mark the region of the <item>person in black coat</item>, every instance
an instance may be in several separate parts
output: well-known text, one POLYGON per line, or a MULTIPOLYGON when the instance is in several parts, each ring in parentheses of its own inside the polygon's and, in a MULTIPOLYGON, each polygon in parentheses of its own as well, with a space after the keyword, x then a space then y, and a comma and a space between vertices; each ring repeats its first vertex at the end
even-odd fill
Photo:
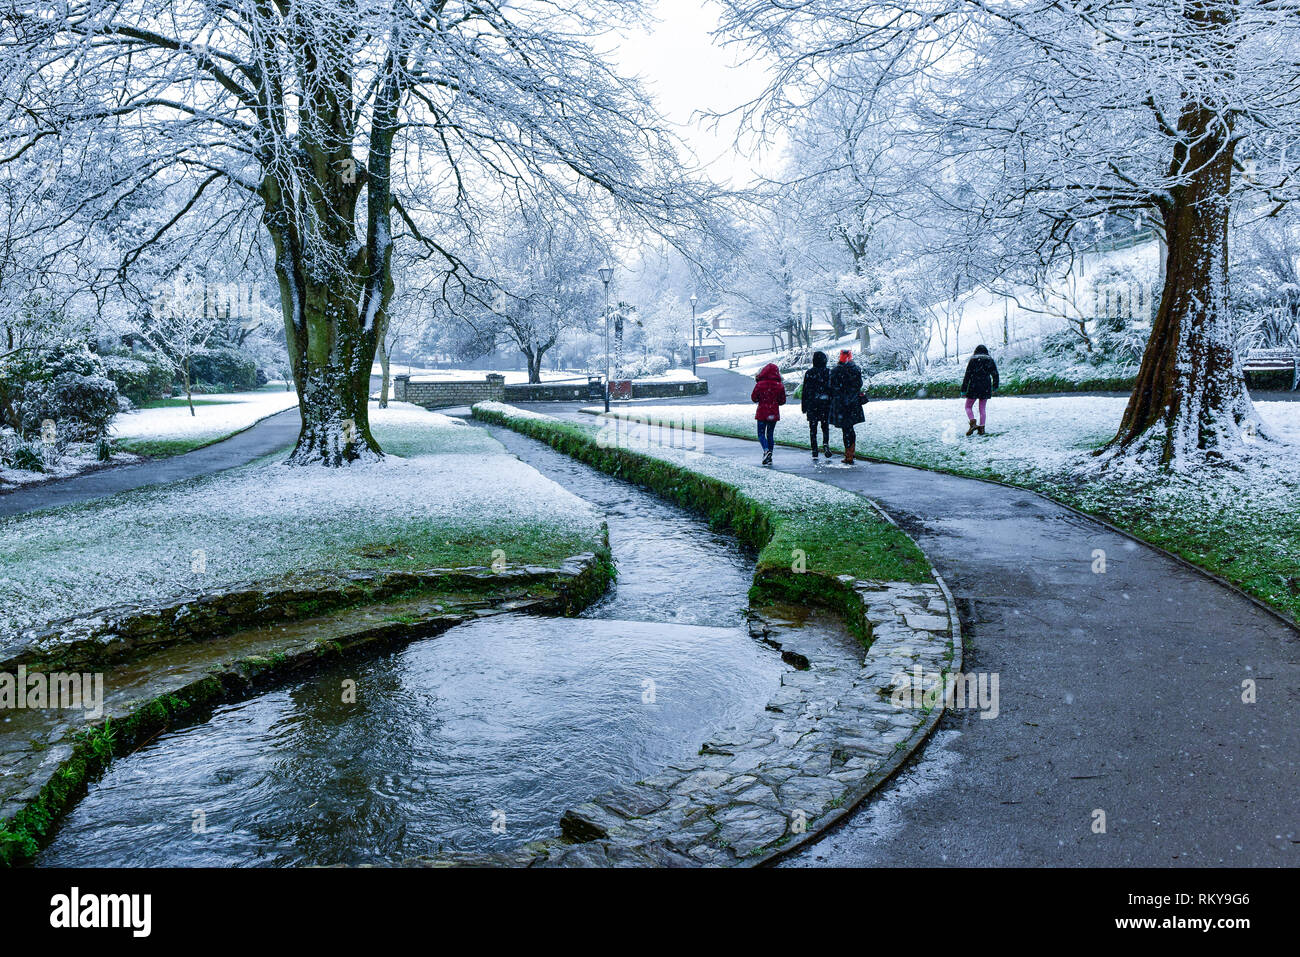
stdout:
POLYGON ((845 453, 842 462, 846 465, 853 465, 856 439, 855 425, 866 420, 861 406, 865 401, 862 372, 853 360, 851 350, 841 350, 838 364, 830 373, 831 398, 830 407, 830 423, 841 429, 845 453))
POLYGON ((807 418, 810 432, 810 442, 814 463, 818 460, 818 448, 817 435, 819 423, 822 435, 822 452, 828 460, 830 456, 829 441, 829 414, 831 399, 830 377, 826 354, 820 351, 814 353, 812 368, 805 373, 801 389, 801 410, 807 418))
POLYGON ((969 422, 967 437, 977 432, 985 436, 986 406, 987 402, 999 385, 998 369, 986 346, 982 344, 977 346, 967 366, 960 394, 966 398, 965 411, 969 422), (975 401, 978 401, 978 424, 973 412, 975 401))

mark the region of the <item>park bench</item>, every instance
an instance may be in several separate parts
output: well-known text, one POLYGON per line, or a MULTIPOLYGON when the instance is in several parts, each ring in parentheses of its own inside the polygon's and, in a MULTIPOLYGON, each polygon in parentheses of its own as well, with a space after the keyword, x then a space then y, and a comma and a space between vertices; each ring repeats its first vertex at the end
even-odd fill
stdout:
POLYGON ((1291 347, 1281 348, 1254 348, 1249 350, 1242 364, 1243 372, 1290 371, 1292 375, 1291 391, 1295 391, 1300 382, 1300 348, 1291 347))

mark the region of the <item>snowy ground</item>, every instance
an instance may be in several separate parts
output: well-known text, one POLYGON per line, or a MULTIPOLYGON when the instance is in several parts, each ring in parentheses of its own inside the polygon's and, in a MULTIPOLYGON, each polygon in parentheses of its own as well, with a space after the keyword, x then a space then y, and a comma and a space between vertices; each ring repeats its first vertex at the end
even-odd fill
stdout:
MULTIPOLYGON (((61 456, 56 460, 48 461, 44 472, 39 472, 0 467, 0 489, 12 486, 28 485, 58 479, 70 477, 100 465, 93 443, 75 443, 61 456)), ((117 452, 112 457, 112 464, 124 464, 139 461, 140 457, 131 453, 117 452)))
POLYGON ((413 406, 395 403, 386 410, 371 409, 373 431, 390 454, 383 461, 339 470, 288 467, 275 459, 193 480, 136 490, 102 500, 0 520, 0 593, 3 597, 0 644, 16 630, 112 604, 164 600, 191 592, 298 571, 364 568, 419 568, 491 564, 495 547, 504 550, 507 564, 554 562, 598 544, 601 517, 587 504, 511 456, 484 431, 413 406))
MULTIPOLYGON (((494 370, 447 370, 416 370, 412 375, 412 381, 434 382, 443 381, 481 381, 494 370)), ((639 382, 681 382, 698 381, 688 369, 670 369, 658 375, 641 377, 635 380, 639 382)), ((590 373, 583 371, 552 371, 542 370, 541 375, 542 382, 585 380, 590 373)), ((527 371, 507 370, 494 373, 505 377, 505 384, 526 384, 528 380, 527 371)))
POLYGON ((199 445, 223 438, 247 428, 266 417, 297 405, 297 391, 276 389, 265 391, 195 396, 194 416, 186 406, 144 409, 118 415, 114 420, 111 429, 112 438, 129 448, 138 443, 184 442, 199 445))
MULTIPOLYGON (((1242 585, 1254 594, 1300 617, 1300 478, 1295 465, 1300 452, 1300 402, 1256 402, 1262 424, 1278 441, 1251 443, 1249 458, 1234 468, 1219 468, 1189 475, 1095 472, 1096 461, 1089 453, 1113 437, 1125 406, 1125 398, 1073 396, 1048 398, 995 397, 988 405, 988 435, 967 438, 963 403, 960 399, 871 401, 865 408, 866 422, 857 428, 859 454, 1026 486, 1103 517, 1242 585)), ((610 413, 651 422, 682 420, 702 430, 754 438, 753 405, 681 406, 658 405, 610 413)), ((776 441, 807 446, 807 424, 796 402, 783 408, 776 441)), ((839 448, 838 433, 832 429, 832 447, 839 448)))
MULTIPOLYGON (((528 381, 527 370, 481 370, 441 369, 439 370, 414 370, 411 375, 413 381, 431 382, 450 381, 471 381, 482 382, 488 374, 495 374, 503 376, 507 384, 522 384, 528 381)), ((580 371, 565 371, 543 370, 540 375, 543 382, 585 379, 587 373, 580 371)), ((393 375, 406 374, 404 366, 400 371, 395 365, 392 370, 393 375)), ((376 367, 375 375, 381 374, 376 367)))

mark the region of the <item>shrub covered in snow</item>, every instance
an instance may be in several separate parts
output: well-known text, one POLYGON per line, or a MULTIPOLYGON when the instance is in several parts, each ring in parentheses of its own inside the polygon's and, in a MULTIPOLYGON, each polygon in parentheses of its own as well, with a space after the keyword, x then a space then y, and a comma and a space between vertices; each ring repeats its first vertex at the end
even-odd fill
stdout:
POLYGON ((65 372, 48 382, 30 382, 26 385, 20 405, 20 432, 29 435, 41 432, 44 421, 53 420, 60 442, 74 441, 93 442, 105 435, 109 424, 118 410, 118 391, 113 382, 102 375, 81 375, 75 372, 65 372))
POLYGON ((209 348, 205 352, 195 355, 191 361, 190 371, 196 393, 218 393, 248 391, 257 388, 259 384, 257 363, 242 351, 229 348, 209 348))
POLYGON ((626 357, 617 374, 617 378, 636 379, 658 376, 666 372, 670 366, 670 361, 665 357, 656 355, 641 357, 626 357))
MULTIPOLYGON (((30 431, 24 422, 26 408, 42 401, 41 397, 50 391, 53 382, 62 376, 71 375, 78 380, 88 378, 103 379, 106 371, 102 359, 90 351, 85 342, 68 342, 52 347, 19 351, 0 359, 0 424, 20 432, 30 431)), ((116 388, 113 392, 113 411, 116 412, 116 388)), ((40 419, 35 426, 39 430, 40 419)))
POLYGON ((30 441, 23 438, 11 429, 2 429, 0 433, 0 468, 36 473, 45 472, 45 458, 42 445, 39 441, 30 441))
POLYGON ((103 357, 104 374, 115 383, 120 393, 136 405, 142 405, 150 400, 171 395, 174 375, 171 366, 162 358, 147 352, 132 354, 111 354, 103 357))

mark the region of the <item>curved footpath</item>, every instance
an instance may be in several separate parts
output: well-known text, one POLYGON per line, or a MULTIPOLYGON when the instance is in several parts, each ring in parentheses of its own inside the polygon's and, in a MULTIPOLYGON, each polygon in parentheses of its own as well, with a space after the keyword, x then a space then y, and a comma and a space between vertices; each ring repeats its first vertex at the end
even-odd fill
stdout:
MULTIPOLYGON (((1242 596, 1191 568, 1036 495, 970 479, 886 464, 814 468, 808 452, 777 447, 775 467, 862 493, 880 504, 912 535, 950 585, 961 611, 967 646, 965 671, 999 675, 998 717, 983 719, 978 710, 952 711, 941 721, 943 759, 913 764, 910 779, 889 786, 793 863, 855 865, 1294 865, 1300 859, 1300 633, 1242 596), (1257 702, 1243 703, 1243 681, 1254 680, 1257 702), (1096 549, 1106 553, 1105 573, 1093 572, 1096 549), (875 819, 883 801, 889 821, 875 819)), ((757 442, 705 435, 702 452, 757 465, 757 442)))
POLYGON ((49 507, 68 505, 145 486, 183 480, 246 464, 258 458, 292 445, 297 439, 301 426, 299 410, 294 407, 264 418, 245 430, 218 442, 180 455, 128 465, 106 468, 65 479, 59 479, 19 488, 0 495, 0 518, 49 507))

